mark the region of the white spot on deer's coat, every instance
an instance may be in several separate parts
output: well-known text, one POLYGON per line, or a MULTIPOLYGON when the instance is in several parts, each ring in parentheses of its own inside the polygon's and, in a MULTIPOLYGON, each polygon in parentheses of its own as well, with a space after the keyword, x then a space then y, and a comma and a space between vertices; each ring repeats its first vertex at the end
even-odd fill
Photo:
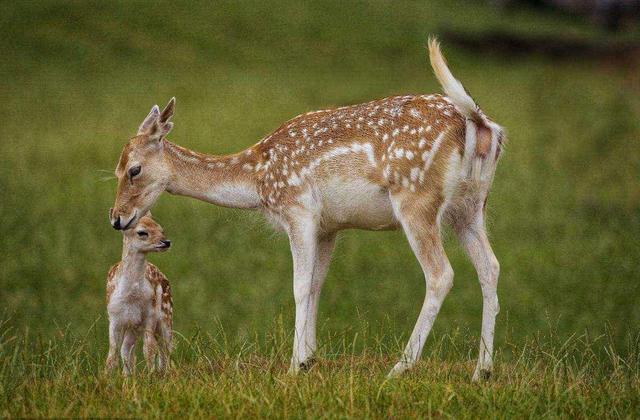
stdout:
POLYGON ((417 180, 419 175, 420 169, 419 167, 415 167, 411 169, 410 174, 411 181, 414 182, 417 180))
POLYGON ((436 154, 439 149, 442 142, 444 138, 444 133, 440 133, 434 142, 434 143, 430 151, 431 152, 424 152, 422 157, 425 162, 424 166, 425 168, 426 169, 430 167, 436 154), (426 160, 425 158, 425 154, 427 154, 426 160))
POLYGON ((291 176, 288 178, 287 183, 291 186, 298 186, 302 184, 301 180, 296 173, 291 173, 291 176))

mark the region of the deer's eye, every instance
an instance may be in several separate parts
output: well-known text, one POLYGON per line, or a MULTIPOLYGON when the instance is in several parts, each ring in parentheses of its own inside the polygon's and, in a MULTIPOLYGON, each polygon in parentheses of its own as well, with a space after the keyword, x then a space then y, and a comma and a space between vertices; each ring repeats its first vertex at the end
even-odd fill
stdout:
POLYGON ((141 170, 141 166, 139 165, 132 167, 128 170, 130 179, 132 179, 136 176, 140 174, 141 170))
POLYGON ((148 233, 144 231, 138 231, 137 233, 138 237, 143 238, 141 239, 146 239, 148 237, 148 233))

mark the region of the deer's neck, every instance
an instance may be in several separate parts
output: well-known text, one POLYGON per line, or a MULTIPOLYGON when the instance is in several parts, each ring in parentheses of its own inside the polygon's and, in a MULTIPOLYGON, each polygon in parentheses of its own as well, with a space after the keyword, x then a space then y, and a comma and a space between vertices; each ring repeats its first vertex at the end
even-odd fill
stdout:
POLYGON ((173 176, 167 187, 167 191, 172 194, 187 196, 224 207, 250 209, 254 209, 260 207, 260 197, 258 193, 255 172, 256 157, 251 149, 234 155, 222 156, 207 155, 189 150, 164 140, 165 157, 173 168, 173 176))
POLYGON ((125 287, 139 285, 144 279, 146 264, 145 256, 143 253, 129 249, 125 240, 123 245, 123 251, 120 275, 121 273, 121 285, 125 287))

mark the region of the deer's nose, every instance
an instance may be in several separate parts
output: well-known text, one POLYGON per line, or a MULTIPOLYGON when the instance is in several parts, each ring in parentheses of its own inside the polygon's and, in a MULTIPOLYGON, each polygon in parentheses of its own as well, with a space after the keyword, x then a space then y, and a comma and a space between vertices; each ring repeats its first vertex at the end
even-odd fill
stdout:
POLYGON ((171 241, 169 240, 162 240, 160 241, 165 247, 169 248, 171 245, 171 241))
POLYGON ((119 230, 122 228, 120 220, 121 220, 120 216, 118 216, 113 222, 112 220, 112 225, 114 229, 119 230))

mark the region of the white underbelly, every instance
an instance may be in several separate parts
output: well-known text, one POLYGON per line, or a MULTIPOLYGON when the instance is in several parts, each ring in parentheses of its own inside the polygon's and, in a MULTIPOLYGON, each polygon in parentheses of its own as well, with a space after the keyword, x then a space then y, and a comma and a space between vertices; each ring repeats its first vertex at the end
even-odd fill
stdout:
POLYGON ((318 186, 322 202, 321 223, 324 230, 328 232, 349 228, 355 228, 371 230, 387 230, 397 228, 399 224, 393 213, 388 191, 383 188, 364 179, 354 179, 350 180, 336 179, 318 186))

